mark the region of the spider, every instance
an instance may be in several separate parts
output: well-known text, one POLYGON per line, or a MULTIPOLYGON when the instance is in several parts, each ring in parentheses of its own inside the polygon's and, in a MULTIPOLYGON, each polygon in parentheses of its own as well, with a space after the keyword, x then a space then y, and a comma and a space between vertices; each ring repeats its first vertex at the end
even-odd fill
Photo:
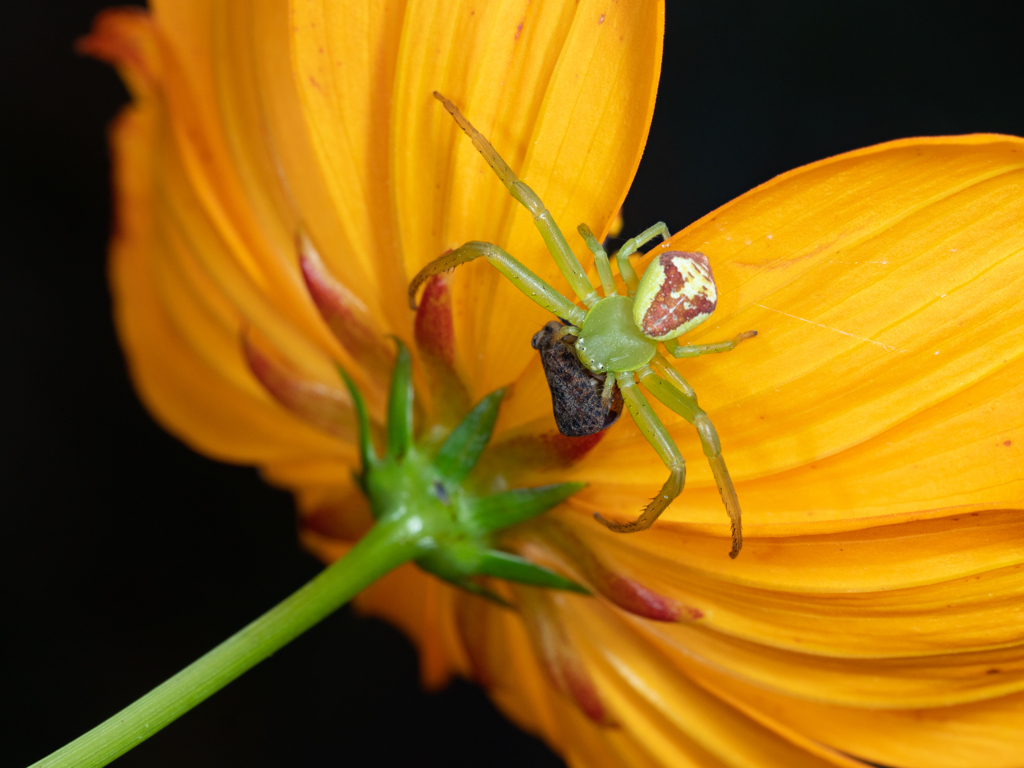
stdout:
MULTIPOLYGON (((592 376, 592 387, 604 376, 599 403, 583 406, 595 412, 590 414, 591 431, 575 434, 593 434, 615 422, 615 404, 620 395, 637 426, 669 470, 669 479, 634 522, 611 522, 595 512, 595 518, 612 531, 624 533, 647 530, 684 488, 685 461, 670 435, 637 386, 637 379, 651 395, 695 426, 732 525, 731 557, 735 559, 742 545, 741 512, 738 498, 723 458, 717 433, 706 413, 698 405, 696 393, 659 350, 659 343, 676 359, 730 351, 742 341, 756 335, 756 331, 743 332, 731 340, 701 345, 682 345, 675 339, 708 319, 716 306, 717 292, 708 259, 700 252, 665 251, 659 254, 639 279, 628 258, 659 235, 666 241, 671 234, 661 221, 625 243, 614 256, 627 294, 620 295, 612 274, 608 255, 585 223, 577 228, 593 256, 603 295, 594 287, 541 199, 513 173, 489 142, 470 123, 451 101, 434 92, 513 196, 528 210, 558 267, 583 306, 577 306, 498 246, 474 240, 437 258, 418 273, 409 286, 410 304, 414 310, 416 292, 427 278, 483 256, 531 300, 559 317, 565 324, 549 323, 533 340, 543 356, 569 348, 592 376)), ((557 395, 548 373, 556 411, 572 404, 571 388, 557 395)))

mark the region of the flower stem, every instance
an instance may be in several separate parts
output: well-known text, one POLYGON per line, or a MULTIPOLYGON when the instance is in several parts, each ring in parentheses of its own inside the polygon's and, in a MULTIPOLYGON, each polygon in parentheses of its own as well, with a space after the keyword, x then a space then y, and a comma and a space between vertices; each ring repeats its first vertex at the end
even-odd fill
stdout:
POLYGON ((404 520, 384 518, 343 557, 279 604, 181 671, 106 721, 35 764, 31 768, 70 766, 85 768, 104 766, 145 740, 342 606, 366 586, 400 565, 413 559, 417 553, 417 541, 404 520))

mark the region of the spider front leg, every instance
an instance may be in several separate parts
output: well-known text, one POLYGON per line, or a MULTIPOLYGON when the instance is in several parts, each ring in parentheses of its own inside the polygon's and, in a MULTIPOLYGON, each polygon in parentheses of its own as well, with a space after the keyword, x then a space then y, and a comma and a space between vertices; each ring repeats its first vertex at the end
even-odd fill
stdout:
POLYGON ((456 249, 445 254, 426 265, 413 279, 408 288, 410 307, 416 309, 415 297, 420 286, 431 276, 445 272, 467 262, 483 257, 516 286, 523 294, 542 307, 575 326, 581 324, 586 313, 564 297, 524 265, 498 246, 485 242, 471 241, 456 249))
POLYGON ((710 466, 732 526, 732 548, 729 554, 733 559, 737 556, 742 546, 742 533, 741 510, 735 489, 721 453, 721 447, 717 432, 707 415, 695 401, 664 379, 660 378, 648 364, 637 370, 641 383, 650 392, 662 403, 685 419, 696 428, 706 457, 710 466))
POLYGON ((665 240, 669 239, 670 233, 665 222, 658 222, 637 236, 625 242, 616 254, 615 258, 621 275, 629 290, 629 295, 633 296, 639 286, 639 279, 628 258, 649 241, 660 235, 665 240))
POLYGON ((531 213, 534 222, 561 272, 574 292, 587 307, 592 306, 600 297, 584 272, 582 266, 568 244, 552 216, 536 193, 520 180, 485 137, 466 119, 455 105, 436 90, 433 95, 441 102, 472 141, 474 145, 509 191, 512 197, 524 206, 531 213))
POLYGON ((622 372, 614 375, 627 408, 641 432, 650 443, 670 471, 670 475, 659 493, 647 506, 636 521, 629 523, 614 523, 595 512, 595 519, 613 531, 623 533, 637 532, 648 529, 683 489, 685 481, 685 461, 668 432, 637 387, 633 372, 622 372))
POLYGON ((600 242, 596 238, 588 226, 584 223, 578 226, 577 230, 583 239, 588 248, 593 254, 595 258, 595 265, 601 282, 605 297, 618 295, 609 263, 608 256, 600 242))
POLYGON ((707 354, 720 353, 732 350, 744 340, 757 336, 756 329, 739 334, 731 340, 727 341, 698 345, 681 345, 674 339, 664 343, 675 358, 682 358, 695 357, 707 354))

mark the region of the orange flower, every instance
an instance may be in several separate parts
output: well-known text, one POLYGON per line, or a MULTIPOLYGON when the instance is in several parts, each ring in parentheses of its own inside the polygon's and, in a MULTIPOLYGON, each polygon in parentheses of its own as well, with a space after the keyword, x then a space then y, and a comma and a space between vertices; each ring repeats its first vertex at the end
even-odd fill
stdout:
POLYGON ((627 419, 598 436, 573 440, 556 435, 542 369, 528 341, 548 318, 486 264, 475 263, 431 284, 415 317, 404 302, 408 278, 442 251, 472 239, 498 243, 559 289, 566 287, 529 221, 430 94, 437 89, 455 101, 545 202, 568 233, 579 221, 606 232, 636 169, 648 128, 660 62, 663 9, 642 0, 601 5, 449 6, 382 4, 372 11, 325 3, 157 4, 153 17, 121 11, 102 15, 84 48, 117 64, 136 98, 114 128, 118 214, 111 264, 118 325, 140 395, 168 429, 213 458, 260 465, 268 480, 296 492, 305 544, 327 561, 339 557, 370 523, 365 502, 349 478, 357 461, 349 403, 332 366, 337 360, 357 377, 377 422, 382 421, 390 332, 418 350, 423 429, 449 426, 472 400, 510 383, 485 470, 493 485, 583 480, 591 485, 543 520, 516 528, 508 544, 591 585, 598 598, 513 587, 518 614, 462 593, 408 565, 375 585, 358 601, 365 610, 389 618, 418 640, 425 682, 440 685, 452 672, 477 678, 513 720, 540 734, 574 765, 855 765, 849 755, 898 766, 1014 766, 1024 719, 1024 544, 1024 400, 1024 139, 996 136, 905 140, 860 150, 783 174, 676 234, 672 244, 710 255, 719 289, 719 311, 687 341, 714 341, 754 327, 761 335, 729 354, 679 363, 718 429, 745 514, 745 550, 730 561, 727 520, 695 434, 685 422, 655 405, 691 465, 685 491, 649 532, 623 537, 596 525, 591 514, 628 519, 660 488, 665 468, 627 419))

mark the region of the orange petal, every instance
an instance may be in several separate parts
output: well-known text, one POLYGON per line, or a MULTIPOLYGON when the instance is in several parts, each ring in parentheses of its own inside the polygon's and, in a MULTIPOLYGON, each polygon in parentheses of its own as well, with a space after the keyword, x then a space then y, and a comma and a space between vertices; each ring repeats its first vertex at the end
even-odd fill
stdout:
MULTIPOLYGON (((407 273, 412 274, 430 260, 468 240, 485 240, 502 246, 559 289, 568 290, 525 209, 517 204, 431 93, 436 90, 449 97, 491 142, 515 172, 540 195, 579 253, 588 253, 574 229, 583 220, 600 233, 609 226, 635 173, 648 130, 660 65, 663 24, 662 4, 631 0, 612 4, 583 0, 579 4, 514 2, 477 4, 412 3, 403 36, 394 94, 393 151, 395 210, 407 273)), ((474 398, 505 384, 534 354, 528 339, 549 317, 487 265, 479 262, 455 270, 453 294, 460 363, 474 398)))
POLYGON ((150 16, 142 9, 132 8, 102 10, 95 19, 90 34, 76 41, 74 50, 83 55, 91 56, 114 65, 135 98, 149 98, 157 87, 161 76, 161 63, 156 39, 152 32, 150 16))
MULTIPOLYGON (((151 94, 142 93, 137 106, 123 113, 113 127, 118 220, 112 243, 110 274, 116 301, 115 316, 138 391, 156 416, 173 432, 205 452, 228 460, 258 462, 290 455, 344 453, 341 444, 315 433, 273 404, 248 373, 230 329, 221 323, 224 303, 205 304, 202 290, 188 297, 200 303, 175 316, 177 323, 164 311, 164 292, 178 290, 185 273, 174 269, 176 259, 162 259, 169 277, 158 285, 154 279, 154 265, 162 248, 174 251, 175 241, 158 236, 155 212, 154 170, 159 135, 159 108, 151 94), (186 338, 204 338, 205 358, 196 355, 186 338)), ((141 67, 147 74, 159 70, 159 62, 142 62, 134 53, 155 50, 152 26, 135 13, 124 16, 105 14, 98 22, 98 37, 106 37, 106 50, 135 52, 121 62, 124 67, 141 67), (117 35, 125 36, 115 45, 111 38, 117 35)), ((136 81, 149 82, 142 75, 136 81)))
MULTIPOLYGON (((346 445, 317 432, 286 412, 259 389, 239 386, 239 379, 226 379, 199 361, 160 311, 157 292, 139 261, 122 257, 115 243, 112 254, 111 279, 120 296, 116 310, 121 340, 129 356, 132 378, 140 395, 153 413, 169 430, 194 447, 214 457, 236 462, 259 463, 306 455, 347 457, 351 453, 346 445), (203 392, 203 398, 194 397, 195 392, 203 392)), ((225 355, 233 355, 232 366, 242 372, 244 365, 237 344, 224 350, 225 355)))
MULTIPOLYGON (((290 358, 304 369, 324 376, 328 367, 324 353, 348 360, 314 308, 299 271, 294 243, 298 222, 279 164, 267 140, 269 131, 255 61, 262 57, 272 58, 281 45, 280 35, 263 38, 257 51, 252 48, 258 13, 244 3, 209 6, 175 3, 157 3, 154 16, 164 73, 160 95, 166 100, 167 133, 156 172, 169 190, 168 199, 156 201, 160 215, 177 215, 175 226, 183 231, 195 258, 221 291, 245 316, 250 325, 259 329, 279 348, 288 348, 290 358)), ((266 3, 267 9, 281 4, 266 3)))
MULTIPOLYGON (((663 562, 667 568, 680 567, 678 552, 686 552, 686 572, 703 573, 726 582, 788 591, 827 594, 909 588, 975 575, 990 569, 1019 565, 1024 559, 1020 514, 1017 510, 997 510, 889 525, 884 519, 875 527, 830 534, 752 539, 743 551, 750 556, 734 563, 721 561, 721 541, 706 533, 700 534, 676 526, 659 528, 657 536, 639 537, 612 536, 593 526, 578 524, 573 529, 596 553, 617 557, 626 555, 646 560, 653 571, 663 562)), ((564 520, 572 520, 573 513, 562 510, 554 513, 564 520)))
POLYGON ((807 734, 811 738, 821 739, 848 753, 880 764, 934 768, 973 768, 982 764, 994 768, 1015 768, 1020 765, 1020 733, 1024 725, 1024 695, 1017 694, 977 703, 931 709, 857 709, 795 699, 751 686, 711 670, 703 670, 698 677, 700 684, 713 693, 759 718, 770 712, 772 719, 807 734))
MULTIPOLYGON (((409 22, 415 10, 397 2, 361 8, 321 0, 293 5, 281 28, 288 30, 291 61, 281 62, 293 73, 305 140, 311 146, 319 179, 301 179, 304 185, 319 181, 325 187, 337 225, 332 234, 315 238, 331 271, 351 289, 374 298, 370 305, 391 332, 407 333, 410 317, 400 298, 407 284, 391 207, 389 138, 399 45, 407 34, 424 34, 409 22)), ((315 236, 318 224, 309 222, 315 236)), ((311 173, 297 168, 304 178, 311 173)))
POLYGON ((922 708, 954 705, 997 697, 1024 690, 1024 664, 1019 647, 906 658, 850 659, 803 653, 774 648, 760 642, 750 642, 711 632, 704 623, 662 624, 645 627, 643 634, 673 658, 688 657, 761 687, 805 699, 861 707, 890 707, 922 708))
MULTIPOLYGON (((754 766, 857 766, 861 764, 792 730, 768 728, 705 691, 672 666, 656 649, 641 641, 609 611, 594 601, 571 598, 564 600, 568 623, 573 629, 573 635, 614 712, 632 737, 640 741, 664 765, 696 763, 754 766)), ((657 627, 698 627, 700 623, 683 625, 658 623, 657 627)))
MULTIPOLYGON (((760 334, 731 352, 677 362, 714 421, 743 505, 745 532, 752 537, 848 529, 981 508, 1018 507, 1024 491, 1024 410, 1019 406, 1024 392, 1024 304, 1020 303, 1024 264, 1024 140, 996 135, 894 142, 832 158, 785 174, 732 202, 676 235, 667 247, 705 251, 711 259, 719 288, 719 310, 709 323, 685 339, 697 343, 725 339, 752 328, 760 334)), ((640 508, 665 476, 635 427, 623 419, 571 477, 593 483, 573 501, 594 511, 640 508)), ((658 523, 663 527, 678 523, 724 532, 727 525, 717 492, 693 429, 656 405, 689 461, 686 491, 658 523)))
MULTIPOLYGON (((393 221, 417 222, 417 211, 437 208, 403 185, 409 178, 433 192, 433 179, 410 176, 406 116, 414 85, 399 70, 399 58, 423 78, 437 58, 419 47, 432 6, 383 7, 363 15, 346 12, 345 24, 333 23, 336 5, 302 4, 289 19, 282 3, 235 3, 211 7, 156 2, 153 23, 140 14, 109 14, 85 46, 117 63, 139 92, 139 110, 149 110, 147 165, 124 171, 160 182, 145 194, 123 195, 119 216, 145 219, 148 236, 121 250, 148 248, 146 268, 159 291, 158 308, 181 338, 181 354, 240 388, 254 393, 254 380, 227 347, 243 325, 254 328, 310 381, 335 385, 332 359, 343 362, 364 385, 364 374, 329 328, 310 295, 295 254, 294 233, 302 226, 317 243, 329 274, 362 300, 382 329, 410 336, 410 314, 393 298, 404 291, 406 263, 420 262, 437 233, 414 231, 402 238, 393 221)), ((581 8, 531 9, 520 34, 505 49, 525 51, 494 70, 498 22, 518 13, 513 6, 483 10, 477 19, 443 10, 432 20, 442 39, 476 40, 486 55, 471 67, 476 91, 512 130, 524 132, 516 144, 522 149, 542 135, 551 148, 520 156, 527 177, 539 179, 557 167, 572 169, 580 184, 548 198, 565 210, 616 208, 636 167, 649 121, 660 54, 662 6, 642 3, 640 10, 609 9, 604 19, 586 2, 581 8), (564 94, 578 91, 577 78, 604 112, 588 113, 583 100, 570 110, 564 94), (611 107, 616 89, 638 95, 641 110, 611 107), (584 155, 582 143, 558 148, 565 134, 592 135, 584 155), (533 107, 523 113, 517 93, 533 93, 533 107)), ((162 416, 197 446, 218 441, 203 434, 205 419, 186 412, 191 398, 206 397, 194 389, 162 416)), ((456 361, 455 369, 477 381, 480 365, 476 359, 456 361)), ((444 180, 444 195, 464 195, 473 192, 455 178, 444 180)), ((365 394, 373 411, 381 412, 381 387, 368 386, 365 394)), ((140 377, 159 369, 156 363, 134 365, 140 377)), ((454 325, 475 324, 456 306, 454 325)), ((449 72, 446 86, 453 95, 463 90, 449 72)), ((442 226, 455 215, 449 205, 436 224, 442 226)), ((510 198, 496 214, 508 218, 510 198)), ((459 342, 460 356, 468 354, 465 337, 459 342)), ((491 214, 479 209, 479 219, 492 222, 491 214)), ((433 146, 422 158, 440 157, 433 146)), ((135 322, 125 308, 122 323, 135 322)), ((574 218, 596 219, 582 210, 574 218)), ((140 384, 156 391, 159 382, 140 384)))
POLYGON ((566 696, 577 705, 588 718, 598 724, 613 725, 614 721, 595 686, 590 673, 569 636, 556 606, 563 601, 563 595, 550 596, 543 590, 527 587, 517 587, 515 591, 521 603, 523 620, 533 644, 535 653, 543 665, 551 682, 566 696))
POLYGON ((711 537, 677 536, 666 532, 634 544, 580 528, 578 538, 613 571, 639 575, 646 587, 704 613, 701 623, 718 632, 795 651, 851 658, 892 658, 975 651, 1015 645, 1024 632, 1024 612, 1019 608, 1024 587, 1024 563, 1005 564, 1000 542, 1019 548, 1022 532, 1019 512, 981 513, 983 522, 969 529, 943 528, 940 521, 916 522, 836 535, 753 541, 736 563, 722 562, 721 542, 711 537), (928 555, 906 556, 908 540, 922 543, 914 552, 928 555))

